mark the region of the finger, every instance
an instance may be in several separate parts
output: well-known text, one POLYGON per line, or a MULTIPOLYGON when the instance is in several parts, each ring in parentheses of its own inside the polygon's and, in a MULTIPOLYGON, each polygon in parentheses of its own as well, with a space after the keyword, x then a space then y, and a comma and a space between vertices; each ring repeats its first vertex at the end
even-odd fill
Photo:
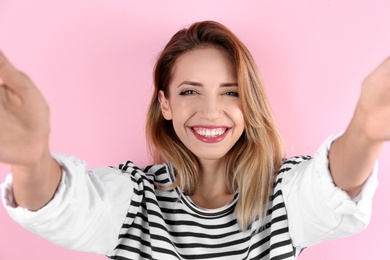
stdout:
POLYGON ((27 76, 12 65, 1 51, 0 52, 0 86, 6 86, 11 89, 15 89, 14 90, 22 88, 31 87, 32 85, 30 80, 27 76))
POLYGON ((390 71, 390 56, 388 57, 378 65, 377 70, 382 71, 380 72, 385 72, 389 73, 390 71))
POLYGON ((4 101, 6 97, 5 88, 1 83, 1 79, 0 82, 0 108, 3 101, 4 103, 4 101))
POLYGON ((0 76, 0 87, 3 87, 4 83, 4 82, 0 76))

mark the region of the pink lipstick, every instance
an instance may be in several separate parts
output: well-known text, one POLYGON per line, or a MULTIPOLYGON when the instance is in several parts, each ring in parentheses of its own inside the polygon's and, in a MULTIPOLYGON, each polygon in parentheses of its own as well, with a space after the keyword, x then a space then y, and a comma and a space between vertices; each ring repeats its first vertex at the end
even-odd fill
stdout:
POLYGON ((222 141, 226 136, 230 129, 229 127, 223 126, 206 126, 208 127, 202 126, 191 126, 190 129, 196 138, 201 141, 207 143, 216 143, 222 141))

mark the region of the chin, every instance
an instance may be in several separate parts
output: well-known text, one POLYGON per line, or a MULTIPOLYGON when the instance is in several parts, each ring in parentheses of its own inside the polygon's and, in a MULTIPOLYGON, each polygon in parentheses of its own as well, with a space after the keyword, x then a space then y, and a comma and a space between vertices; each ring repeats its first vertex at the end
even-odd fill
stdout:
POLYGON ((226 153, 221 154, 211 153, 194 153, 196 157, 200 160, 205 161, 217 161, 223 159, 225 157, 226 153))

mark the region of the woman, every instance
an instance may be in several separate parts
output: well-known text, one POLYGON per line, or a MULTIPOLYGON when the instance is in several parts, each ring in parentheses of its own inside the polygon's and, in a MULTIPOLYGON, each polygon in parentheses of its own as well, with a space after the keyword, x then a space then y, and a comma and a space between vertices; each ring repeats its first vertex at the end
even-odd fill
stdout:
POLYGON ((3 81, 1 90, 0 161, 12 164, 13 175, 8 176, 3 189, 4 203, 11 216, 28 229, 58 244, 72 249, 106 254, 113 259, 295 259, 303 248, 322 241, 353 234, 363 229, 369 222, 371 200, 376 184, 374 165, 383 142, 390 139, 390 60, 385 61, 363 83, 362 94, 351 122, 346 131, 327 140, 313 157, 299 157, 283 160, 283 148, 253 58, 243 44, 225 27, 215 22, 204 21, 177 32, 168 43, 157 60, 154 76, 155 87, 147 119, 147 131, 156 165, 139 168, 130 162, 114 167, 108 167, 87 171, 84 163, 74 158, 50 153, 48 145, 49 125, 47 105, 31 81, 1 56, 0 76, 3 81))

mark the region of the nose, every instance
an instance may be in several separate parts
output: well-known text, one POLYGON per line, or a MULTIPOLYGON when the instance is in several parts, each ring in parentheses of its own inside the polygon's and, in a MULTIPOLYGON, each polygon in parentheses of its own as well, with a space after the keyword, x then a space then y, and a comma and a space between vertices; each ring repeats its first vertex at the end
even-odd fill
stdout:
POLYGON ((222 111, 222 105, 218 97, 211 97, 209 96, 204 98, 200 103, 199 101, 199 116, 205 119, 212 120, 219 117, 221 115, 222 111))

